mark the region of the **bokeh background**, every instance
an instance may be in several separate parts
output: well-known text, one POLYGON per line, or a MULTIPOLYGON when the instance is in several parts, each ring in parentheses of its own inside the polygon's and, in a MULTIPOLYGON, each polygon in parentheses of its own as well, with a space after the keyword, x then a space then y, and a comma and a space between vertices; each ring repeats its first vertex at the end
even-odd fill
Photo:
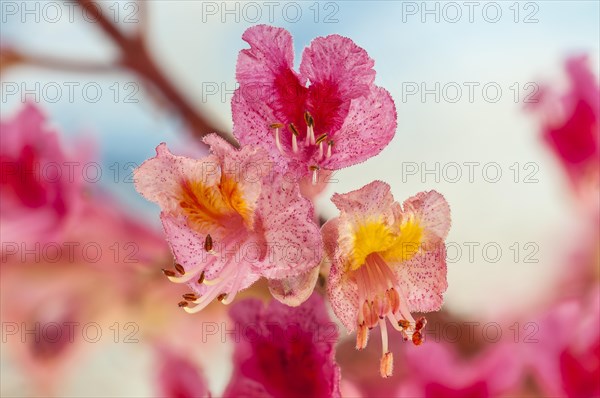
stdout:
MULTIPOLYGON (((566 299, 578 300, 594 290, 581 281, 598 284, 598 195, 575 191, 562 162, 541 137, 549 115, 534 108, 548 88, 560 94, 571 90, 564 62, 583 55, 597 82, 600 48, 600 4, 596 1, 518 1, 474 2, 473 9, 461 2, 346 1, 246 2, 164 1, 97 1, 110 21, 125 35, 140 34, 158 67, 189 105, 219 131, 232 131, 230 100, 235 86, 235 64, 239 50, 248 46, 240 38, 246 28, 260 22, 284 27, 293 34, 297 65, 303 48, 315 37, 336 33, 351 38, 374 58, 378 84, 391 92, 399 112, 396 137, 378 157, 340 172, 315 203, 325 218, 337 215, 330 194, 354 190, 377 178, 389 183, 397 200, 431 188, 443 193, 452 207, 452 227, 449 238, 448 287, 443 313, 437 323, 442 340, 470 359, 473 351, 523 338, 525 323, 536 322, 566 299), (453 339, 443 334, 445 322, 477 322, 474 339, 453 339), (480 334, 487 323, 497 323, 504 337, 498 343, 480 334), (515 321, 522 335, 515 339, 515 321)), ((130 179, 131 169, 153 155, 157 144, 164 141, 178 153, 199 156, 205 151, 181 112, 153 83, 134 70, 116 66, 122 52, 99 23, 85 18, 81 4, 49 1, 0 1, 2 64, 1 118, 9 121, 24 105, 24 98, 43 110, 66 152, 98 163, 103 175, 94 183, 86 182, 86 193, 103 206, 76 220, 69 241, 101 241, 105 250, 100 262, 88 264, 85 259, 64 264, 3 256, 1 293, 3 324, 0 391, 3 396, 158 396, 156 346, 167 344, 183 349, 202 368, 215 397, 225 388, 231 372, 231 344, 201 333, 201 322, 226 320, 226 313, 218 306, 196 316, 181 314, 176 304, 183 289, 169 284, 159 272, 171 260, 160 229, 157 207, 140 198, 130 179), (97 322, 104 336, 97 342, 70 342, 43 358, 26 353, 33 337, 9 334, 5 322, 19 324, 51 312, 54 300, 59 313, 68 301, 73 318, 82 323, 97 322), (130 241, 136 244, 133 263, 113 259, 110 245, 114 243, 124 254, 130 241), (128 343, 124 337, 132 330, 136 342, 128 343)), ((341 341, 338 354, 349 395, 375 395, 372 385, 379 382, 375 369, 371 383, 356 376, 364 362, 341 341)), ((521 383, 509 396, 551 396, 520 367, 521 383)), ((556 337, 539 326, 532 334, 540 347, 556 337)), ((523 355, 517 343, 508 350, 514 358, 523 355)), ((588 328, 598 327, 597 316, 588 328)), ((560 122, 561 112, 550 112, 560 122)), ((597 173, 590 184, 597 187, 597 173)))

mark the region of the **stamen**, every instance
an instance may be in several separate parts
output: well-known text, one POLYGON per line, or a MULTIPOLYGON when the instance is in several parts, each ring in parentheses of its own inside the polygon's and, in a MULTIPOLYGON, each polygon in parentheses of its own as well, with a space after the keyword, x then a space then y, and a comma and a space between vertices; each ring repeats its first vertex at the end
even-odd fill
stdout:
POLYGON ((380 374, 383 378, 387 378, 392 376, 393 370, 393 354, 390 352, 388 352, 382 355, 380 366, 380 374))
POLYGON ((172 277, 176 276, 175 272, 171 270, 163 269, 162 270, 163 274, 168 277, 172 277))
POLYGON ((187 293, 182 295, 182 297, 187 301, 194 301, 198 299, 199 297, 194 293, 187 293))
POLYGON ((292 135, 292 149, 294 153, 297 153, 298 151, 297 137, 296 135, 292 135))
POLYGON ((379 323, 380 325, 382 341, 382 356, 380 366, 380 373, 382 377, 386 378, 392 376, 393 366, 393 356, 388 347, 388 336, 386 323, 385 319, 380 319, 379 323))
POLYGON ((388 298, 390 306, 390 310, 392 314, 396 314, 399 308, 400 303, 400 299, 396 290, 392 287, 386 291, 388 298))
POLYGON ((334 142, 333 140, 329 140, 328 142, 328 146, 326 155, 326 159, 329 159, 331 157, 332 153, 332 148, 334 144, 334 142))
POLYGON ((306 147, 310 144, 315 144, 314 127, 314 120, 311 114, 307 111, 304 114, 304 118, 307 125, 307 133, 305 143, 306 147))
POLYGON ((275 140, 276 146, 281 154, 284 154, 284 150, 283 149, 280 140, 280 136, 279 134, 280 130, 278 126, 276 129, 275 127, 275 140))
POLYGON ((180 264, 175 262, 174 267, 178 273, 182 275, 185 274, 185 268, 180 264))
POLYGON ((322 159, 323 155, 323 142, 321 142, 319 143, 319 147, 318 160, 320 161, 322 159))
POLYGON ((318 175, 319 167, 315 165, 309 167, 309 170, 312 170, 312 185, 316 185, 318 181, 318 175))
POLYGON ((227 294, 225 293, 221 293, 217 298, 217 299, 219 302, 223 302, 223 301, 227 296, 227 294))
POLYGON ((205 279, 205 274, 203 270, 197 282, 198 284, 202 284, 203 283, 205 279))
POLYGON ((412 337, 412 341, 415 346, 417 346, 421 345, 424 341, 424 337, 421 333, 420 331, 417 331, 413 333, 412 337))
POLYGON ((210 234, 207 234, 205 240, 204 244, 204 248, 206 252, 211 253, 213 252, 213 240, 210 234))
POLYGON ((183 307, 187 307, 189 305, 188 301, 181 301, 178 303, 178 307, 183 308, 183 307))
POLYGON ((366 348, 368 340, 369 333, 369 329, 367 327, 364 322, 360 324, 359 323, 357 330, 356 350, 361 350, 365 348, 366 348))

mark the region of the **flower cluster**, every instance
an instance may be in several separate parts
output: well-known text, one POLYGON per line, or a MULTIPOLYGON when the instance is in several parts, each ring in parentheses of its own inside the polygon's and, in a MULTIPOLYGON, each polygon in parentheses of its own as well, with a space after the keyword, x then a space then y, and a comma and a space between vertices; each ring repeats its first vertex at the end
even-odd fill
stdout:
POLYGON ((357 349, 366 347, 369 330, 380 325, 383 342, 381 375, 388 378, 392 373, 392 354, 388 351, 386 317, 403 337, 420 346, 423 340, 424 318, 414 319, 410 313, 439 310, 447 286, 444 244, 450 225, 449 207, 442 195, 433 191, 420 193, 401 204, 394 201, 388 184, 376 181, 354 192, 333 195, 332 200, 342 213, 319 228, 311 197, 306 192, 306 178, 316 184, 320 175, 362 162, 380 153, 395 135, 397 117, 394 102, 386 90, 375 85, 374 60, 350 39, 336 35, 317 38, 304 51, 298 73, 293 68, 293 50, 291 34, 283 29, 262 25, 249 28, 241 37, 251 46, 239 53, 236 75, 239 85, 232 100, 234 134, 241 144, 239 150, 214 134, 204 138, 212 153, 205 158, 195 159, 173 155, 164 143, 157 147, 155 157, 148 160, 135 171, 136 188, 144 197, 160 206, 162 223, 175 258, 174 269, 162 270, 171 281, 188 285, 192 291, 178 305, 191 313, 198 312, 215 300, 229 305, 240 291, 265 278, 274 297, 285 305, 298 306, 310 297, 320 273, 328 274, 328 293, 334 312, 350 332, 357 328, 357 349))

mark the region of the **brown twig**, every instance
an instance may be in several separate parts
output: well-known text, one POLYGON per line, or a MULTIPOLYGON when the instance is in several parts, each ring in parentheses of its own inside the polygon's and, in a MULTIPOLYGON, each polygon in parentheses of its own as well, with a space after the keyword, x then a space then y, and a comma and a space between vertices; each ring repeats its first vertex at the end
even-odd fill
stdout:
POLYGON ((122 33, 112 22, 108 20, 91 0, 76 0, 96 22, 110 39, 120 50, 119 66, 126 68, 154 85, 158 90, 172 105, 181 115, 190 128, 195 137, 200 137, 212 133, 216 133, 235 146, 240 146, 229 134, 224 132, 202 116, 175 87, 170 80, 166 78, 164 74, 149 53, 147 49, 143 34, 136 34, 129 37, 122 33))

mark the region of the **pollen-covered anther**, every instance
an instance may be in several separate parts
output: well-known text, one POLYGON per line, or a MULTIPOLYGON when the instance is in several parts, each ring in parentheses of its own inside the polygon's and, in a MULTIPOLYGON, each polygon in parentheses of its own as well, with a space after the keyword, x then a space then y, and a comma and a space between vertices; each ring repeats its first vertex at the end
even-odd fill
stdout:
POLYGON ((400 299, 397 291, 392 287, 386 291, 386 293, 390 307, 390 310, 392 314, 396 314, 399 309, 400 305, 400 299))
POLYGON ((418 319, 415 324, 415 331, 418 332, 420 331, 426 326, 427 322, 426 318, 422 317, 418 319))
POLYGON ((289 129, 292 134, 292 149, 294 153, 297 153, 298 151, 298 145, 297 140, 299 133, 296 127, 293 123, 290 123, 288 126, 289 129))
POLYGON ((359 350, 366 348, 368 340, 369 334, 369 330, 365 323, 364 322, 360 324, 359 324, 357 329, 356 342, 356 349, 359 350))
POLYGON ((179 274, 184 275, 185 273, 185 268, 180 264, 175 262, 174 267, 179 274))
POLYGON ((391 352, 387 352, 382 355, 382 356, 380 364, 380 371, 381 377, 387 378, 392 376, 393 370, 393 355, 391 352))
POLYGON ((205 279, 205 275, 204 271, 202 271, 199 278, 198 278, 197 282, 198 284, 202 284, 203 283, 205 279))
POLYGON ((405 319, 402 319, 398 321, 398 325, 403 329, 406 330, 410 327, 410 323, 409 321, 405 319))
POLYGON ((194 301, 198 300, 199 296, 194 293, 187 293, 182 295, 182 297, 187 301, 194 301))
POLYGON ((329 140, 326 154, 326 159, 329 159, 331 157, 332 153, 332 148, 334 144, 334 142, 333 140, 329 140))
POLYGON ((175 277, 176 275, 176 273, 174 271, 165 269, 162 269, 163 274, 168 277, 175 277))
POLYGON ((213 248, 213 240, 210 234, 207 234, 204 243, 204 250, 209 253, 214 253, 213 248))
POLYGON ((222 302, 226 299, 227 295, 226 293, 222 293, 217 296, 217 300, 220 302, 222 302))
POLYGON ((369 329, 372 329, 377 323, 379 319, 377 312, 375 311, 374 304, 372 301, 365 300, 364 304, 363 305, 363 312, 366 324, 369 329))
POLYGON ((187 301, 183 300, 185 301, 181 301, 178 303, 178 307, 183 308, 183 307, 187 307, 189 305, 188 301, 187 301))
POLYGON ((424 337, 421 333, 420 331, 417 331, 413 333, 412 337, 412 341, 415 346, 417 346, 421 345, 424 341, 424 337))

